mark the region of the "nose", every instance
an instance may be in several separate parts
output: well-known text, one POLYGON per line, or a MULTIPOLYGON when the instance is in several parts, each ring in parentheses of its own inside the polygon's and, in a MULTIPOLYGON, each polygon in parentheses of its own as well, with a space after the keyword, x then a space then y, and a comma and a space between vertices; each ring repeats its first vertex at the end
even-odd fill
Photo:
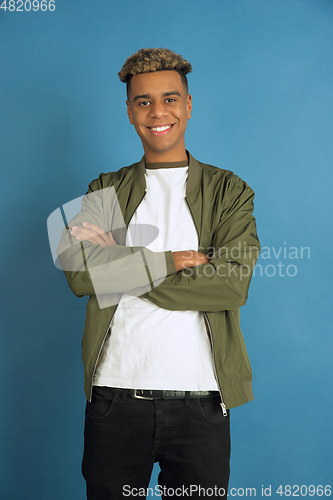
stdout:
POLYGON ((158 118, 160 118, 166 116, 168 112, 166 108, 166 106, 164 102, 156 102, 152 104, 150 108, 150 113, 151 117, 158 118))

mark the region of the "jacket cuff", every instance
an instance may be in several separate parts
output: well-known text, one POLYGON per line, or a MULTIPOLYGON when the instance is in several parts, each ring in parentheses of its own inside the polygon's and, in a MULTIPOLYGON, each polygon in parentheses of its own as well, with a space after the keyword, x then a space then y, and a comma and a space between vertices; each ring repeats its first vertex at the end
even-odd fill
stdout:
POLYGON ((172 251, 166 251, 165 254, 166 263, 167 267, 167 276, 174 274, 178 273, 177 272, 174 260, 172 253, 172 251))

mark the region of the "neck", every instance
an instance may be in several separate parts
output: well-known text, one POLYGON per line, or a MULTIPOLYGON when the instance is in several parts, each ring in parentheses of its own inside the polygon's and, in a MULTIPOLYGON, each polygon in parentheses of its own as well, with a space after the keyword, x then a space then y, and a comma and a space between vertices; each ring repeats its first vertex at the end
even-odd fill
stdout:
POLYGON ((146 162, 146 170, 157 169, 174 168, 183 167, 187 167, 189 163, 188 159, 187 159, 183 161, 169 162, 156 162, 154 163, 146 162))
POLYGON ((145 149, 145 159, 147 163, 172 162, 179 162, 188 160, 188 159, 185 147, 181 149, 183 150, 177 151, 170 151, 162 152, 146 151, 145 149))

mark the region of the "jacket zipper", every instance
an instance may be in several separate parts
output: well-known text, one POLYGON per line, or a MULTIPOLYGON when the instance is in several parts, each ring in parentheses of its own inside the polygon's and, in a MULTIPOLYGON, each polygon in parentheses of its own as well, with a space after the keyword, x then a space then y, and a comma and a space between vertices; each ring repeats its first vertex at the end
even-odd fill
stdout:
POLYGON ((111 327, 112 320, 114 316, 116 309, 112 315, 109 325, 105 333, 99 349, 98 354, 96 358, 92 373, 91 380, 90 397, 89 401, 91 402, 92 397, 93 385, 93 381, 96 369, 97 369, 98 362, 102 352, 107 336, 108 333, 111 327))
MULTIPOLYGON (((210 323, 208 317, 207 313, 203 311, 205 322, 207 327, 210 340, 212 353, 214 373, 214 376, 216 380, 220 397, 221 401, 220 405, 221 405, 223 416, 227 418, 228 414, 226 406, 224 402, 223 396, 219 380, 217 374, 215 359, 215 352, 214 348, 213 337, 210 323)), ((190 212, 198 237, 198 241, 200 241, 200 236, 194 220, 192 212, 190 206, 186 197, 185 196, 185 200, 190 212)))
POLYGON ((216 366, 215 361, 215 356, 213 338, 211 328, 211 326, 206 312, 203 312, 206 324, 207 325, 210 339, 212 352, 213 359, 214 375, 217 383, 220 396, 221 400, 221 403, 220 403, 224 417, 227 417, 228 413, 224 401, 221 388, 217 374, 216 366))
MULTIPOLYGON (((110 320, 109 325, 105 333, 99 349, 98 354, 96 358, 91 377, 90 399, 89 401, 91 401, 92 397, 93 385, 93 381, 96 369, 97 369, 98 362, 102 352, 107 336, 108 333, 111 327, 111 324, 117 308, 116 308, 112 315, 111 319, 110 320)), ((138 207, 141 203, 146 194, 146 192, 145 192, 142 197, 132 214, 129 220, 127 228, 128 227, 129 227, 130 222, 134 215, 138 207)))

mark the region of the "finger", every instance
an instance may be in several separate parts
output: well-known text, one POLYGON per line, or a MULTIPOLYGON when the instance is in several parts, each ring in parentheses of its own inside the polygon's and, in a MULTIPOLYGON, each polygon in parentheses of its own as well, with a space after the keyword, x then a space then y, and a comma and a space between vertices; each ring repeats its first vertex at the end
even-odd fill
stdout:
POLYGON ((86 228, 92 231, 98 235, 104 241, 105 245, 102 245, 101 239, 97 238, 101 245, 105 247, 116 243, 113 238, 111 233, 107 233, 101 228, 95 224, 91 223, 84 222, 83 225, 86 228), (112 239, 110 241, 109 234, 111 234, 112 239))
POLYGON ((111 232, 111 230, 108 234, 110 242, 111 246, 112 245, 116 244, 116 242, 113 237, 111 232))
POLYGON ((86 228, 84 228, 80 226, 73 226, 72 230, 71 231, 71 235, 79 237, 83 239, 94 237, 98 234, 86 228))
MULTIPOLYGON (((78 226, 73 226, 71 233, 77 240, 82 241, 87 241, 93 244, 98 244, 104 248, 112 244, 109 240, 107 233, 98 234, 94 231, 86 227, 78 226)), ((98 228, 98 226, 95 227, 98 228)))
POLYGON ((73 226, 71 234, 78 236, 84 239, 87 239, 93 237, 99 238, 101 235, 97 232, 91 229, 89 229, 85 227, 78 226, 73 226))
POLYGON ((97 234, 101 234, 106 232, 100 227, 95 224, 87 222, 83 222, 82 226, 86 228, 91 230, 97 234))
POLYGON ((85 237, 79 236, 75 236, 75 239, 78 241, 86 241, 96 245, 98 244, 99 246, 99 242, 93 237, 89 237, 87 236, 85 237))
POLYGON ((79 227, 74 226, 72 229, 71 234, 73 236, 78 240, 88 241, 94 244, 100 244, 101 240, 101 239, 95 232, 88 229, 87 228, 79 227))

